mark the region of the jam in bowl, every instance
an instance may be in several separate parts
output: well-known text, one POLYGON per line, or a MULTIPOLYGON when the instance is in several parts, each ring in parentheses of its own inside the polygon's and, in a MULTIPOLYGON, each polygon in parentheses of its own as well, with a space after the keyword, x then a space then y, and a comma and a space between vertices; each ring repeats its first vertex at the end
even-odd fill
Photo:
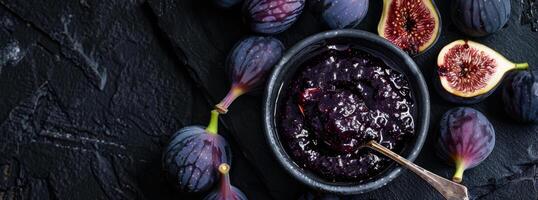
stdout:
POLYGON ((289 173, 303 183, 315 189, 344 194, 355 194, 367 192, 385 185, 400 173, 400 167, 389 159, 367 148, 361 148, 361 145, 373 140, 410 160, 415 160, 424 142, 429 123, 429 98, 426 85, 422 76, 416 65, 409 56, 387 41, 371 33, 355 30, 337 30, 321 33, 304 39, 289 50, 277 65, 270 76, 264 104, 264 122, 267 139, 277 159, 289 173))

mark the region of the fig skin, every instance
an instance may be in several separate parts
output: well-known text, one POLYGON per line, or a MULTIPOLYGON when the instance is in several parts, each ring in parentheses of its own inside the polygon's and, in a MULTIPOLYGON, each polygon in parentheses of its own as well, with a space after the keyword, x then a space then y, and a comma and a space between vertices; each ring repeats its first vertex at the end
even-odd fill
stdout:
POLYGON ((451 0, 451 5, 450 12, 452 20, 458 29, 465 34, 469 36, 478 37, 486 36, 499 30, 506 24, 510 16, 511 5, 510 4, 510 0, 451 0))
POLYGON ((248 199, 244 193, 237 188, 232 185, 231 186, 229 173, 230 167, 228 164, 224 163, 219 165, 218 170, 220 174, 221 178, 220 179, 220 185, 211 192, 206 196, 205 196, 203 200, 248 200, 248 199))
POLYGON ((251 29, 257 33, 268 34, 277 34, 286 30, 294 24, 303 10, 306 0, 246 0, 244 4, 243 11, 245 17, 250 24, 251 29))
POLYGON ((369 4, 369 0, 316 0, 312 2, 315 12, 317 12, 321 18, 321 19, 329 28, 334 29, 353 28, 357 26, 364 18, 368 12, 369 4))
POLYGON ((518 71, 520 72, 511 73, 506 79, 506 81, 503 86, 503 90, 502 97, 504 105, 505 110, 509 116, 516 120, 520 122, 527 123, 531 123, 538 124, 538 82, 531 72, 527 71, 518 71))
POLYGON ((440 135, 436 145, 437 155, 448 163, 457 167, 452 180, 458 183, 462 181, 464 170, 473 168, 478 165, 488 157, 492 151, 495 145, 495 132, 493 126, 485 116, 480 112, 472 108, 464 107, 457 107, 446 112, 443 116, 440 122, 440 135))
POLYGON ((176 187, 180 192, 201 192, 209 190, 213 184, 218 178, 216 170, 219 164, 224 162, 231 163, 231 151, 227 142, 224 138, 217 134, 218 112, 212 110, 212 116, 209 126, 205 129, 200 126, 188 126, 181 129, 171 137, 171 139, 164 151, 162 161, 164 169, 169 179, 176 187))
POLYGON ((440 96, 446 100, 453 103, 467 105, 477 103, 491 95, 500 84, 506 73, 512 70, 521 70, 528 69, 528 63, 513 63, 497 52, 490 48, 482 44, 467 40, 457 40, 443 47, 438 56, 437 65, 434 71, 434 87, 440 96), (476 66, 476 62, 482 64, 481 66, 476 66))
POLYGON ((268 74, 273 67, 280 59, 284 50, 283 44, 277 38, 269 37, 251 36, 239 41, 233 48, 227 59, 226 66, 226 70, 229 76, 231 83, 230 89, 227 95, 215 107, 221 114, 225 114, 228 110, 228 108, 236 98, 248 92, 260 90, 265 82, 268 74))
POLYGON ((388 40, 410 55, 411 56, 417 56, 429 50, 437 41, 441 33, 442 22, 440 12, 439 12, 434 0, 418 0, 419 4, 418 5, 414 4, 410 7, 409 4, 417 1, 407 0, 383 0, 383 11, 378 26, 378 35, 388 40), (397 20, 401 20, 403 18, 398 15, 391 13, 393 4, 395 9, 399 3, 404 4, 401 8, 410 10, 400 11, 400 14, 411 11, 414 16, 431 17, 432 23, 428 23, 427 19, 422 19, 423 21, 416 22, 419 20, 398 22, 397 20), (417 26, 426 29, 431 29, 429 34, 426 30, 419 31, 413 30, 414 32, 410 33, 409 29, 417 28, 417 26), (429 13, 421 13, 421 11, 426 11, 429 13), (423 42, 424 38, 429 38, 423 42), (391 20, 396 20, 393 22, 389 21, 391 20), (411 24, 411 28, 407 26, 411 24))

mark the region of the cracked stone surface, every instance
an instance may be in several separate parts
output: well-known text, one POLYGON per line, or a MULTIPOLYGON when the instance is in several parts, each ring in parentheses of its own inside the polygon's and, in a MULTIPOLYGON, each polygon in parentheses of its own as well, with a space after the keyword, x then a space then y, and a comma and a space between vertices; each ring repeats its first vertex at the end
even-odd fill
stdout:
MULTIPOLYGON (((207 124, 210 107, 226 94, 229 84, 224 72, 224 62, 228 52, 235 42, 251 33, 241 18, 240 5, 225 11, 211 6, 207 2, 192 0, 104 0, 57 1, 0 0, 0 199, 200 199, 201 195, 178 194, 166 181, 160 167, 161 152, 171 135, 181 127, 191 124, 207 124)), ((504 114, 499 91, 495 93, 484 102, 473 106, 484 113, 493 124, 497 134, 496 146, 490 157, 481 165, 466 172, 465 183, 469 188, 473 199, 537 199, 538 161, 538 126, 517 124, 504 114)), ((281 169, 266 144, 261 127, 261 96, 242 96, 230 108, 230 112, 222 118, 221 134, 230 142, 233 153, 232 182, 251 199, 296 199, 308 190, 281 169)), ((536 0, 513 0, 509 25, 497 33, 488 37, 475 39, 495 49, 513 61, 527 61, 534 70, 538 64, 538 32, 534 32, 536 0)), ((441 199, 441 196, 412 173, 406 172, 382 189, 361 195, 341 197, 347 199, 441 199)), ((430 131, 422 152, 416 162, 441 176, 450 177, 453 171, 433 154, 438 120, 445 111, 455 106, 442 100, 431 88, 432 113, 430 131)), ((447 9, 440 9, 443 19, 442 36, 433 48, 415 59, 426 77, 431 77, 437 54, 443 46, 456 39, 464 38, 450 22, 447 9)), ((307 36, 325 29, 311 12, 306 11, 290 29, 277 37, 288 47, 307 36)), ((359 28, 375 33, 381 9, 381 1, 371 1, 369 13, 359 28)), ((448 8, 448 1, 437 1, 439 8, 448 8)))

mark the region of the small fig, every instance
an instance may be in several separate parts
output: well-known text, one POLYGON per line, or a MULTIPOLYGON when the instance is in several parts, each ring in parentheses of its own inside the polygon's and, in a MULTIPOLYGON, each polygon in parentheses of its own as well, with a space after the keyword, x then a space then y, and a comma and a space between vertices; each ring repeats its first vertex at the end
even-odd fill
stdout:
POLYGON ((503 99, 505 109, 508 115, 514 119, 526 123, 538 123, 538 80, 534 77, 532 73, 528 71, 519 71, 509 75, 503 87, 502 99, 503 99))
POLYGON ((228 164, 222 163, 224 164, 219 165, 218 170, 220 174, 221 178, 220 179, 220 183, 219 187, 214 190, 205 197, 204 200, 247 200, 247 198, 243 192, 242 192, 237 188, 232 185, 231 186, 229 175, 230 166, 228 164))
POLYGON ((238 97, 250 91, 259 90, 264 82, 268 73, 281 57, 284 49, 283 45, 279 40, 272 37, 249 37, 237 43, 228 57, 226 65, 226 69, 231 79, 231 87, 227 95, 220 103, 215 106, 218 111, 222 114, 226 113, 231 103, 238 97))
POLYGON ((486 46, 472 41, 462 40, 457 40, 445 46, 441 51, 438 56, 437 62, 435 86, 440 95, 448 101, 455 103, 468 104, 476 103, 488 97, 496 88, 500 83, 506 72, 515 69, 528 69, 528 63, 522 63, 516 64, 509 61, 505 57, 486 46))
POLYGON ((451 14, 452 20, 458 29, 467 35, 476 37, 483 36, 496 32, 506 24, 509 18, 511 9, 510 0, 451 0, 451 14))
POLYGON ((480 112, 474 109, 465 107, 458 107, 447 111, 443 116, 440 123, 440 135, 437 146, 437 153, 440 157, 457 168, 453 177, 453 181, 461 183, 464 170, 472 168, 476 166, 486 159, 493 150, 495 143, 495 132, 493 126, 485 116, 480 112))
POLYGON ((163 156, 163 167, 169 178, 181 192, 199 192, 208 190, 218 178, 216 169, 220 163, 231 163, 231 151, 228 144, 225 139, 217 134, 218 116, 218 111, 212 111, 211 120, 207 128, 199 126, 188 126, 183 128, 173 135, 169 144, 165 149, 163 156))
POLYGON ((297 20, 303 9, 305 4, 305 0, 246 0, 244 6, 243 11, 252 30, 259 33, 272 34, 280 33, 288 29, 297 20))
POLYGON ((440 34, 441 26, 441 19, 439 13, 433 0, 383 0, 383 12, 378 27, 378 34, 382 37, 388 40, 412 56, 417 55, 426 51, 436 42, 440 34))
POLYGON ((328 26, 332 29, 355 28, 364 18, 368 10, 369 4, 369 0, 316 0, 312 3, 314 3, 316 12, 320 13, 322 21, 328 26))

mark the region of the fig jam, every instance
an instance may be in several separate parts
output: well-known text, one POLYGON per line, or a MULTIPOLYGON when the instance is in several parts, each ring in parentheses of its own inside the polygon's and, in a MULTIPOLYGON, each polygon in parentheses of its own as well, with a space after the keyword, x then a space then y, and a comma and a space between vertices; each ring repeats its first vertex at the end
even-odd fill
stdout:
POLYGON ((276 119, 280 138, 287 152, 298 165, 319 175, 329 181, 338 182, 355 182, 365 180, 378 174, 389 166, 389 160, 370 149, 359 147, 372 139, 394 151, 398 152, 409 138, 413 136, 415 131, 414 118, 415 109, 413 96, 407 78, 401 73, 388 66, 379 58, 358 48, 329 45, 312 57, 301 64, 297 72, 283 91, 280 96, 276 119))

